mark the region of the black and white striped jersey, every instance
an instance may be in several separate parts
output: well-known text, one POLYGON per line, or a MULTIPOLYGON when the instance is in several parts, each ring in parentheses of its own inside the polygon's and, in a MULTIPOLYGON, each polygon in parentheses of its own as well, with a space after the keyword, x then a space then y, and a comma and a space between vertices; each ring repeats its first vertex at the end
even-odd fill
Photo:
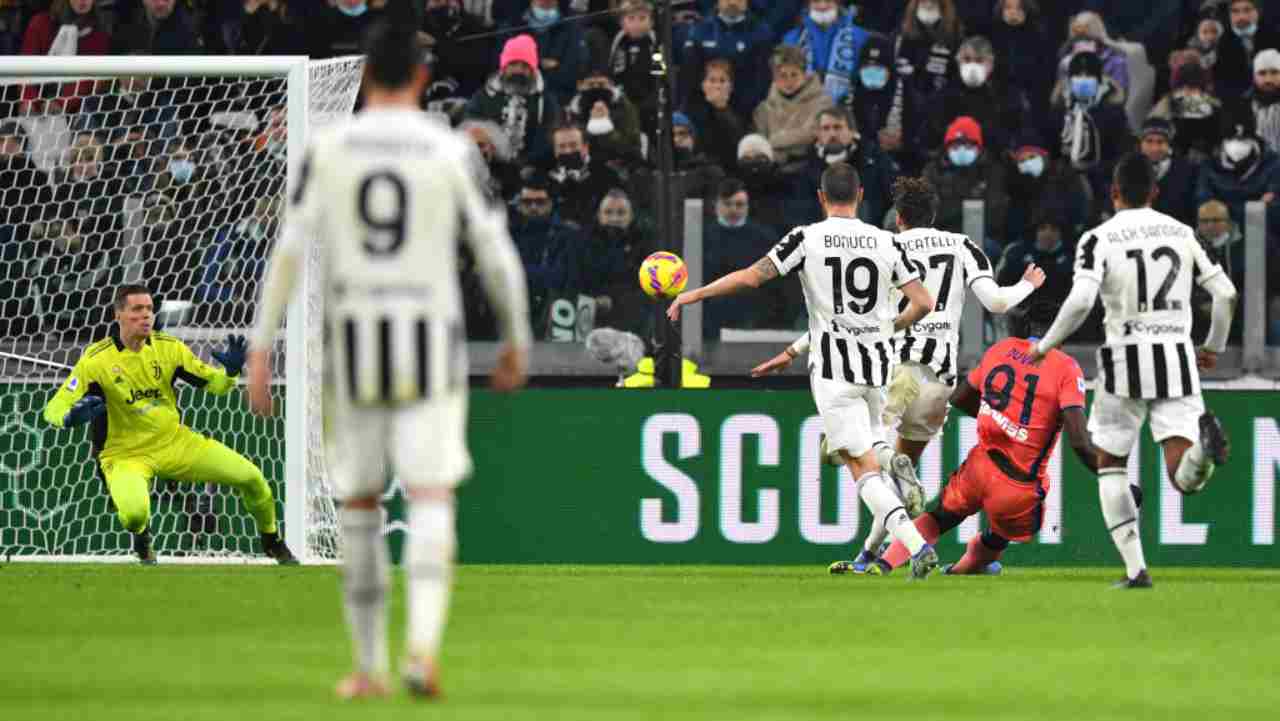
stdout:
POLYGON ((886 386, 896 362, 892 348, 893 322, 899 312, 891 298, 891 291, 921 277, 893 234, 852 218, 833 216, 821 222, 793 229, 768 255, 783 276, 797 268, 802 268, 801 279, 810 321, 810 337, 817 352, 810 354, 811 367, 825 379, 872 386, 886 386))
MULTIPOLYGON (((895 336, 895 346, 900 362, 914 361, 932 369, 940 381, 949 385, 954 384, 957 373, 956 367, 961 319, 968 288, 980 278, 993 279, 992 265, 982 249, 965 235, 927 228, 917 228, 898 234, 897 239, 936 302, 934 309, 918 322, 895 336)), ((894 293, 899 313, 906 308, 907 300, 901 293, 894 293)))
POLYGON ((1208 257, 1189 226, 1150 208, 1123 209, 1106 222, 1084 235, 1076 250, 1075 275, 1077 282, 1085 278, 1098 284, 1104 308, 1105 343, 1097 353, 1100 382, 1107 391, 1123 397, 1146 399, 1171 398, 1200 393, 1200 382, 1191 335, 1191 295, 1193 282, 1201 285, 1224 271, 1208 257))

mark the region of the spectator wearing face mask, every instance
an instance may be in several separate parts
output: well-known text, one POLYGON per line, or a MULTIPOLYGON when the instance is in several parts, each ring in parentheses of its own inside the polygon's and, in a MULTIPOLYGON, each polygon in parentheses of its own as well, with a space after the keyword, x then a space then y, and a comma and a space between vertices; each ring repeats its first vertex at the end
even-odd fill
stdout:
POLYGON ((881 33, 871 33, 863 45, 859 60, 858 73, 854 88, 841 106, 851 111, 857 128, 867 134, 868 144, 876 144, 891 157, 904 174, 912 174, 922 167, 925 159, 919 138, 924 119, 923 104, 919 97, 897 73, 892 40, 881 33))
POLYGON ((390 9, 386 0, 313 0, 305 10, 304 28, 311 58, 328 58, 361 53, 361 40, 366 29, 375 21, 388 16, 390 9))
POLYGON ((1223 103, 1212 92, 1209 86, 1211 74, 1198 62, 1191 61, 1179 64, 1172 74, 1172 90, 1154 105, 1149 115, 1168 119, 1175 131, 1175 146, 1179 153, 1193 157, 1198 161, 1210 156, 1218 144, 1219 118, 1223 103))
POLYGON ((769 95, 755 110, 753 116, 755 131, 765 137, 772 149, 773 160, 785 169, 792 170, 802 164, 809 154, 815 138, 815 119, 818 111, 833 106, 832 98, 823 90, 815 75, 806 71, 804 53, 799 47, 784 45, 775 49, 770 61, 774 80, 769 95))
POLYGON ((514 196, 519 189, 520 177, 519 169, 511 156, 509 140, 499 126, 491 121, 470 119, 462 122, 458 129, 470 137, 476 146, 484 166, 479 175, 480 186, 484 189, 486 197, 492 204, 505 206, 514 196))
POLYGON ((1267 225, 1269 238, 1274 238, 1280 230, 1280 203, 1274 202, 1280 190, 1280 156, 1268 149, 1256 132, 1253 115, 1236 107, 1223 114, 1222 141, 1212 160, 1202 167, 1197 187, 1196 202, 1201 205, 1211 200, 1218 200, 1227 205, 1233 221, 1243 228, 1245 204, 1250 201, 1260 200, 1267 204, 1267 225))
POLYGON ((789 190, 788 184, 778 166, 776 151, 763 135, 750 134, 743 137, 739 144, 736 177, 741 179, 752 201, 750 219, 775 230, 785 226, 784 208, 789 190))
MULTIPOLYGON (((700 148, 700 137, 696 128, 683 112, 672 113, 672 139, 674 151, 674 171, 671 177, 671 191, 679 208, 683 209, 685 199, 702 199, 704 220, 714 220, 716 193, 719 184, 726 176, 726 170, 700 148)), ((627 188, 636 213, 642 217, 643 225, 650 227, 656 226, 656 194, 659 182, 656 168, 647 165, 633 169, 629 175, 627 188)))
POLYGON ((1013 164, 1009 185, 1008 234, 1013 241, 1025 241, 1034 234, 1037 212, 1052 208, 1055 219, 1060 220, 1065 233, 1073 238, 1096 222, 1094 211, 1095 203, 1091 188, 1083 176, 1060 158, 1051 157, 1048 145, 1033 127, 1026 127, 1016 136, 1010 147, 1013 164))
POLYGON ((539 68, 537 44, 530 35, 521 35, 506 41, 499 59, 499 69, 468 102, 465 109, 465 117, 491 121, 502 127, 510 143, 513 157, 521 158, 529 166, 549 161, 552 155, 548 130, 560 123, 560 106, 558 98, 545 87, 539 68))
POLYGON ((584 127, 589 141, 597 158, 619 171, 643 161, 640 123, 637 110, 621 90, 614 85, 607 68, 603 65, 588 71, 578 83, 578 92, 566 107, 566 113, 572 121, 584 127))
POLYGON ((1259 52, 1254 59, 1253 85, 1240 102, 1246 105, 1246 110, 1254 115, 1258 134, 1270 150, 1280 152, 1280 51, 1273 49, 1267 49, 1259 52))
MULTIPOLYGON (((1018 282, 1030 265, 1034 264, 1045 271, 1045 282, 1035 293, 1036 302, 1031 307, 1043 313, 1045 308, 1060 307, 1070 293, 1073 272, 1074 250, 1073 239, 1076 235, 1072 226, 1057 206, 1049 205, 1035 210, 1020 238, 1006 246, 996 265, 996 283, 1005 286, 1018 282)), ((1035 319, 1051 324, 1055 315, 1035 319)))
POLYGON ((1213 71, 1217 62, 1218 48, 1225 31, 1224 24, 1217 17, 1209 16, 1200 18, 1196 25, 1196 29, 1187 42, 1186 48, 1196 50, 1202 59, 1202 63, 1206 69, 1213 71))
POLYGON ((868 35, 867 31, 856 23, 853 13, 842 11, 837 0, 809 0, 807 10, 800 20, 799 26, 787 32, 783 39, 784 45, 797 47, 803 52, 804 70, 815 75, 828 96, 835 102, 840 102, 850 93, 857 69, 857 59, 868 35))
POLYGON ((546 85, 559 98, 569 98, 575 93, 577 80, 588 64, 588 56, 585 38, 580 23, 562 21, 558 0, 531 0, 528 10, 519 18, 511 29, 515 33, 517 28, 529 28, 518 32, 530 32, 537 45, 540 73, 546 85))
POLYGON ((846 162, 857 170, 862 182, 863 197, 858 206, 858 218, 877 227, 883 227, 884 216, 892 206, 892 185, 898 174, 898 169, 892 158, 873 142, 865 142, 851 113, 844 106, 820 110, 817 116, 817 133, 812 152, 805 165, 798 172, 785 176, 791 191, 786 207, 786 228, 815 223, 824 216, 817 198, 820 178, 828 166, 837 162, 846 162))
POLYGON ((912 91, 926 97, 942 90, 950 83, 954 73, 955 55, 964 36, 964 26, 956 11, 953 0, 909 0, 896 41, 895 50, 898 74, 912 91))
POLYGON ((1095 53, 1083 51, 1073 57, 1070 64, 1068 89, 1063 101, 1055 134, 1059 142, 1060 152, 1075 169, 1086 175, 1096 199, 1106 203, 1110 197, 1111 173, 1121 154, 1131 149, 1133 144, 1124 107, 1124 93, 1103 71, 1101 59, 1095 53))
POLYGON ((1111 85, 1121 89, 1127 97, 1130 82, 1127 57, 1111 38, 1102 17, 1096 12, 1080 12, 1072 18, 1068 38, 1058 52, 1058 81, 1055 87, 1052 102, 1059 105, 1069 93, 1070 63, 1080 53, 1090 53, 1096 56, 1101 64, 1101 73, 1109 79, 1111 85))
POLYGON ((1158 193, 1152 205, 1153 209, 1168 214, 1189 225, 1193 224, 1196 206, 1195 195, 1199 169, 1198 165, 1189 161, 1175 150, 1176 130, 1167 119, 1152 115, 1145 122, 1140 135, 1139 150, 1152 164, 1158 183, 1158 193))
MULTIPOLYGON (((705 19, 693 28, 680 53, 680 90, 678 94, 690 107, 699 94, 694 82, 705 74, 707 62, 718 59, 726 60, 732 68, 731 82, 735 83, 730 102, 735 113, 740 117, 749 117, 754 108, 764 99, 768 91, 768 58, 774 44, 772 30, 760 19, 748 11, 747 0, 717 0, 717 13, 705 19)), ((705 136, 709 136, 707 127, 699 126, 705 136)), ((723 159, 732 160, 732 149, 723 159)), ((733 140, 734 147, 741 134, 733 140)))
POLYGON ((531 315, 538 316, 550 294, 565 288, 568 282, 568 256, 572 249, 581 246, 580 237, 576 229, 563 223, 554 210, 554 200, 544 179, 535 176, 522 182, 510 224, 510 232, 524 267, 531 299, 531 315))
POLYGON ((578 292, 591 296, 595 303, 595 327, 608 326, 637 333, 646 338, 652 325, 651 302, 636 283, 636 271, 647 255, 656 250, 649 235, 637 221, 629 196, 622 189, 610 189, 601 201, 593 223, 586 234, 586 243, 582 252, 571 255, 570 275, 578 278, 576 285, 578 292))
POLYGON ((1249 89, 1253 72, 1253 57, 1265 48, 1280 48, 1280 33, 1263 23, 1261 5, 1255 0, 1230 0, 1224 6, 1223 15, 1218 18, 1225 23, 1227 29, 1219 42, 1217 50, 1217 61, 1214 65, 1214 87, 1222 98, 1236 98, 1249 89))
POLYGON ((623 181, 619 174, 600 159, 594 156, 587 135, 582 127, 571 123, 565 123, 555 128, 551 133, 554 156, 544 170, 545 177, 562 221, 574 224, 581 228, 589 226, 594 218, 601 199, 609 189, 623 187, 623 181))
POLYGON ((958 233, 964 232, 963 221, 963 200, 979 199, 985 202, 985 248, 989 256, 997 257, 1003 252, 1010 199, 1008 189, 1009 181, 1005 164, 996 152, 987 152, 981 127, 973 118, 965 116, 956 119, 946 131, 941 154, 926 166, 924 175, 932 184, 939 196, 938 212, 935 225, 940 229, 958 233))
MULTIPOLYGON (((748 191, 741 181, 727 177, 717 189, 716 220, 704 226, 703 236, 704 258, 704 278, 718 278, 736 269, 746 267, 766 254, 780 238, 777 231, 750 220, 751 199, 748 191)), ((751 293, 743 294, 727 299, 723 303, 706 305, 703 318, 704 339, 719 340, 721 328, 758 328, 760 321, 774 312, 776 303, 782 296, 764 294, 767 286, 751 293)))
POLYGON ((993 79, 996 63, 993 49, 987 38, 976 36, 965 39, 956 55, 961 83, 950 86, 929 103, 933 109, 928 119, 925 140, 927 147, 940 147, 945 131, 957 117, 967 116, 974 118, 983 129, 984 139, 994 147, 1006 147, 1024 123, 1025 100, 1017 91, 997 85, 993 79))

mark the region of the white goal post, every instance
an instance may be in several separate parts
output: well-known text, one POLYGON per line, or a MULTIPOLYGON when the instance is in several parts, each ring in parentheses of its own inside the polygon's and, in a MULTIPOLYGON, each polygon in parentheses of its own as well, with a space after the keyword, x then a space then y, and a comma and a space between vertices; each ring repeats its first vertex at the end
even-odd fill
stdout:
MULTIPOLYGON (((314 61, 302 56, 1 56, 0 66, 0 137, 19 135, 0 160, 0 203, 0 349, 0 505, 0 556, 17 558, 119 560, 129 549, 96 477, 83 430, 62 431, 55 442, 40 417, 41 408, 81 349, 105 327, 102 290, 126 281, 147 283, 160 300, 159 320, 204 358, 231 333, 245 333, 255 314, 257 284, 276 233, 284 194, 295 177, 310 131, 350 118, 364 65, 361 56, 314 61)), ((320 440, 322 306, 313 281, 314 249, 298 300, 290 306, 273 392, 283 395, 283 422, 262 422, 244 415, 242 394, 207 403, 188 390, 180 393, 186 423, 234 447, 262 467, 282 503, 285 540, 303 561, 320 562, 337 558, 336 523, 320 440)), ((154 533, 161 558, 179 556, 194 562, 253 560, 257 531, 232 493, 199 484, 157 485, 152 493, 154 533)))

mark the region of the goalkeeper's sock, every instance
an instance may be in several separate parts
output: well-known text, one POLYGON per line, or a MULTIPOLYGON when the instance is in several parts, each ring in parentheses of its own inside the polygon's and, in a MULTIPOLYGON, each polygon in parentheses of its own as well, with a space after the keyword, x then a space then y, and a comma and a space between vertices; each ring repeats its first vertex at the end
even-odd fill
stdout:
MULTIPOLYGON (((925 513, 914 520, 915 527, 928 544, 935 544, 940 534, 940 529, 936 520, 931 513, 925 513)), ((902 542, 896 540, 881 558, 893 568, 901 567, 909 561, 911 554, 902 542)))
POLYGON ((1139 529, 1139 512, 1137 501, 1129 483, 1126 469, 1118 467, 1100 468, 1098 478, 1100 503, 1106 527, 1124 561, 1128 578, 1133 578, 1146 567, 1139 529))
POLYGON ((874 516, 893 537, 902 542, 914 556, 926 543, 906 512, 902 500, 892 489, 892 485, 888 478, 880 472, 865 474, 859 481, 861 497, 874 516))
POLYGON ((386 544, 382 536, 382 517, 380 508, 368 509, 342 508, 341 513, 343 536, 343 584, 346 618, 353 645, 354 660, 358 671, 374 677, 385 677, 389 670, 386 599, 389 585, 389 558, 386 544))
POLYGON ((408 637, 407 650, 410 658, 434 660, 438 658, 447 613, 452 577, 452 566, 456 545, 455 512, 452 500, 423 499, 410 501, 408 543, 405 560, 408 590, 408 637))

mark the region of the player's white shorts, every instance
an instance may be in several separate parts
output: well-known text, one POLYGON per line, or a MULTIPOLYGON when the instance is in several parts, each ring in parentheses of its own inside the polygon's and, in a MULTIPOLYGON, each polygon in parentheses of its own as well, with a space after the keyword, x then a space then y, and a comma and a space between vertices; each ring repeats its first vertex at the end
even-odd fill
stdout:
POLYGON ((1194 442, 1199 438, 1199 418, 1205 411, 1202 396, 1197 394, 1165 399, 1133 399, 1108 393, 1104 388, 1097 388, 1087 427, 1095 445, 1113 456, 1128 456, 1133 448, 1145 419, 1149 411, 1152 438, 1157 444, 1171 437, 1183 437, 1194 442))
POLYGON ((907 361, 897 366, 887 390, 887 401, 884 411, 884 424, 886 428, 896 427, 898 436, 911 441, 928 442, 936 436, 945 423, 948 411, 948 402, 952 391, 951 387, 938 381, 936 373, 929 367, 913 361, 907 361))
POLYGON ((811 375, 811 385, 816 405, 822 418, 830 452, 844 450, 851 456, 856 458, 870 451, 874 443, 884 440, 884 429, 882 419, 884 403, 883 389, 879 387, 853 384, 842 381, 822 379, 816 372, 811 375))
POLYGON ((389 477, 396 476, 404 487, 454 487, 471 474, 472 463, 466 444, 467 397, 466 392, 393 408, 379 407, 352 407, 336 399, 327 398, 324 411, 328 469, 339 499, 381 494, 389 477))

